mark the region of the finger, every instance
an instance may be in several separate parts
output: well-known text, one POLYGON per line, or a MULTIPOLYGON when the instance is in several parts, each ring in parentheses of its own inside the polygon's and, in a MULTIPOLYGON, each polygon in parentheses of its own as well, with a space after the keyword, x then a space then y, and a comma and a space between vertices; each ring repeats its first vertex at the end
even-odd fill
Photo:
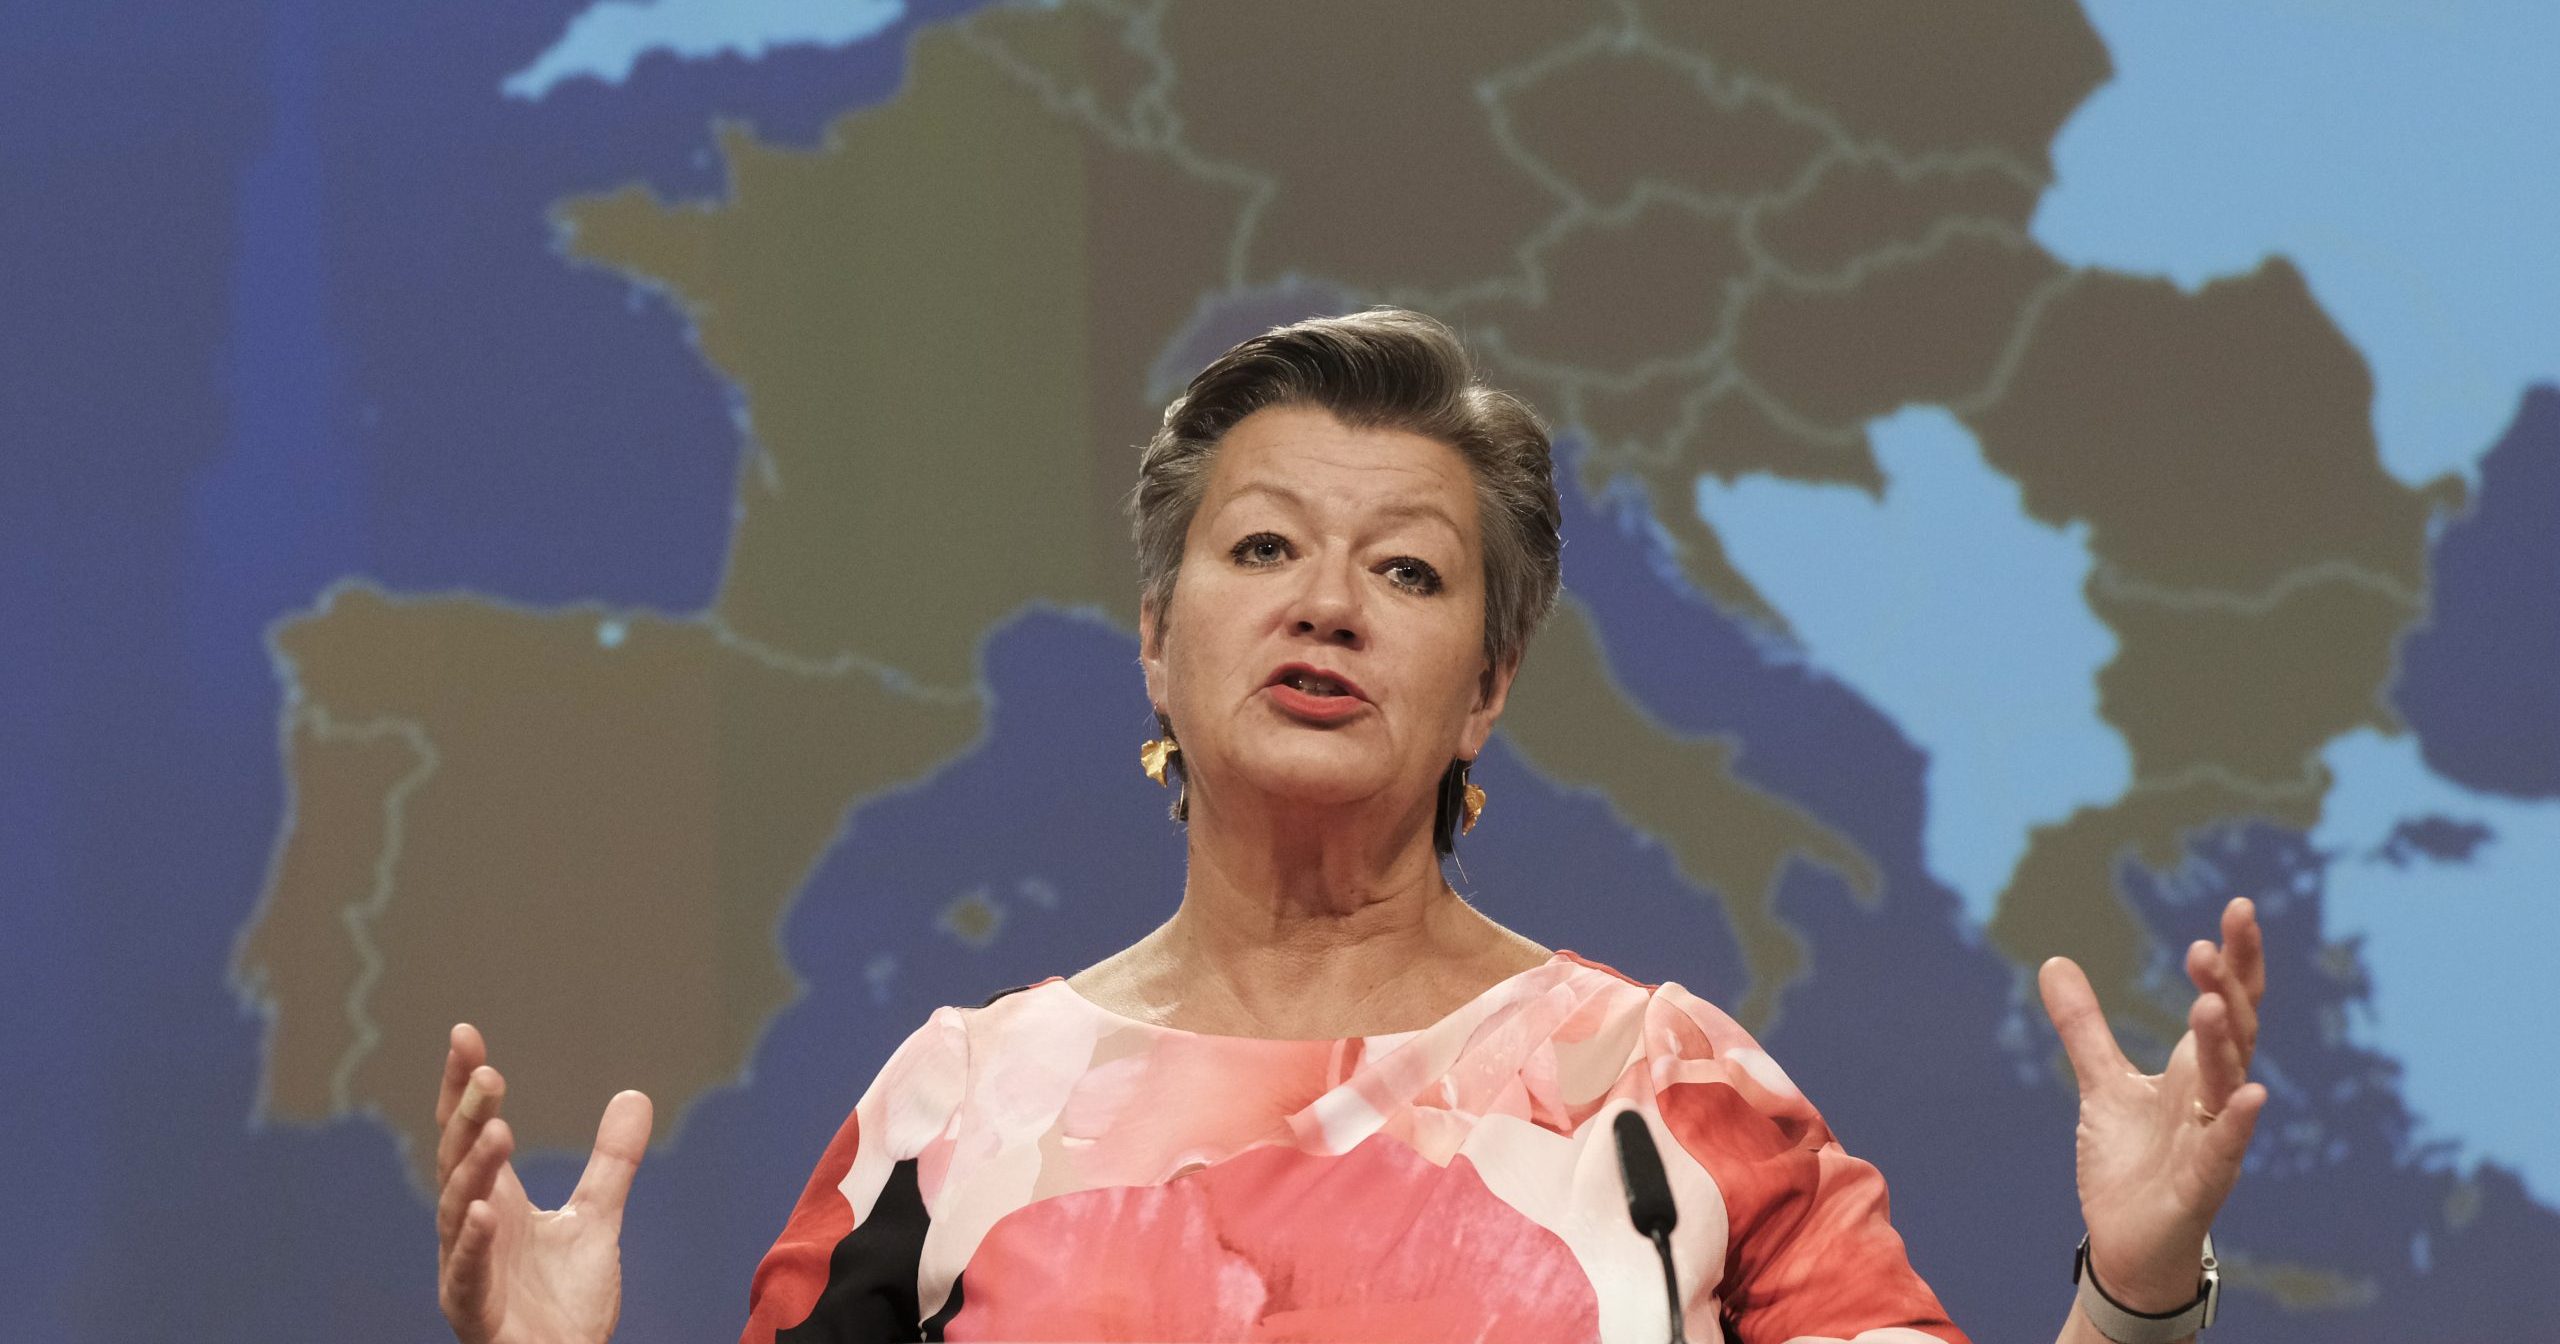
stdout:
POLYGON ((611 1099, 601 1119, 593 1151, 569 1203, 618 1227, 637 1168, 643 1157, 653 1125, 653 1104, 642 1092, 626 1090, 611 1099))
POLYGON ((2045 1009, 2053 1022, 2072 1067, 2079 1089, 2084 1095, 2108 1078, 2134 1071, 2113 1035, 2083 971, 2069 958, 2057 957, 2047 960, 2039 969, 2038 984, 2045 1009))
POLYGON ((450 1179, 454 1166, 477 1138, 481 1128, 498 1114, 504 1098, 505 1084, 502 1075, 493 1067, 483 1064, 471 1071, 451 1116, 441 1132, 437 1155, 438 1185, 450 1179))
POLYGON ((2263 930, 2257 919, 2253 902, 2246 897, 2233 899, 2226 907, 2222 917, 2223 951, 2241 990, 2252 1008, 2262 1001, 2266 990, 2266 975, 2263 930))
POLYGON ((502 1119, 491 1121, 456 1164, 438 1197, 437 1224, 440 1246, 450 1247, 460 1232, 466 1210, 473 1204, 488 1202, 496 1189, 498 1177, 512 1153, 511 1127, 502 1119))
POLYGON ((435 1122, 439 1129, 447 1124, 463 1092, 468 1076, 480 1065, 486 1062, 485 1042, 475 1028, 466 1023, 455 1025, 449 1034, 449 1046, 442 1073, 435 1113, 435 1122))
POLYGON ((2188 972, 2200 991, 2221 995, 2229 1012, 2232 1034, 2241 1055, 2243 1068, 2253 1055, 2259 1028, 2259 1013, 2240 981, 2229 948, 2200 941, 2189 948, 2188 972))
POLYGON ((497 1218, 494 1209, 485 1202, 468 1206, 452 1250, 444 1263, 440 1285, 440 1306, 458 1332, 467 1325, 477 1326, 487 1315, 497 1218))
POLYGON ((2229 1006, 2219 993, 2201 995, 2190 1008, 2189 1025, 2195 1036, 2198 1077, 2195 1097, 2207 1113, 2220 1114, 2230 1097, 2245 1080, 2245 1065, 2232 1038, 2229 1006))

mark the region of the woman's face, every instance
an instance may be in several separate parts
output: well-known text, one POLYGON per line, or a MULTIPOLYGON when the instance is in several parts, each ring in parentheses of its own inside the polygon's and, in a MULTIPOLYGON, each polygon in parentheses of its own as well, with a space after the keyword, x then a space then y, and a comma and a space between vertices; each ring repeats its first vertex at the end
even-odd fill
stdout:
POLYGON ((1510 672, 1490 670, 1483 649, 1484 581, 1476 492, 1462 456, 1448 445, 1405 431, 1349 428, 1319 408, 1281 407, 1258 411, 1237 424, 1221 443, 1191 527, 1168 613, 1142 613, 1142 655, 1150 698, 1175 726, 1197 808, 1281 804, 1390 807, 1429 825, 1438 780, 1452 758, 1476 756, 1500 711, 1510 672))

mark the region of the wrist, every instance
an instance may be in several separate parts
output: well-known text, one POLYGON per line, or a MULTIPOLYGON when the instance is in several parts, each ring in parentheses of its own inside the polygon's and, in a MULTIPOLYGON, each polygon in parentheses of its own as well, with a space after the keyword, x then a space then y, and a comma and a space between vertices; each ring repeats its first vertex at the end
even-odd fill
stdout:
POLYGON ((2171 1313, 2195 1301, 2199 1291, 2199 1268, 2206 1244, 2200 1235, 2184 1249, 2169 1255, 2152 1254, 2139 1257, 2109 1257, 2104 1245, 2091 1238, 2090 1269, 2108 1297, 2131 1310, 2148 1313, 2171 1313))
POLYGON ((2131 1279, 2121 1288, 2110 1288, 2093 1256, 2091 1239, 2084 1236, 2075 1256, 2076 1306, 2098 1335, 2117 1344, 2187 1344, 2197 1332, 2212 1324, 2217 1313, 2220 1275, 2209 1234, 2202 1239, 2192 1271, 2195 1286, 2172 1303, 2150 1299, 2147 1294, 2166 1292, 2158 1287, 2156 1270, 2131 1279))

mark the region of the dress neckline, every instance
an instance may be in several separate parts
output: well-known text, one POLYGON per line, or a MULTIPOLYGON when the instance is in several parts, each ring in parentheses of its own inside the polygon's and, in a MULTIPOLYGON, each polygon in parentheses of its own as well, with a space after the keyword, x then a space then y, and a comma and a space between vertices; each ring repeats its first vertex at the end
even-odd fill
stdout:
POLYGON ((1140 1019, 1101 1005, 1074 988, 1063 975, 1052 977, 1029 988, 1048 992, 1078 1006, 1077 1010, 1102 1019, 1118 1027, 1185 1039, 1243 1046, 1335 1046, 1354 1040, 1375 1043, 1398 1043, 1441 1028, 1454 1021, 1476 1015, 1504 997, 1516 992, 1523 982, 1565 966, 1594 971, 1635 984, 1623 974, 1565 949, 1557 949, 1540 962, 1503 978, 1424 1027, 1347 1037, 1270 1037, 1195 1031, 1140 1019))

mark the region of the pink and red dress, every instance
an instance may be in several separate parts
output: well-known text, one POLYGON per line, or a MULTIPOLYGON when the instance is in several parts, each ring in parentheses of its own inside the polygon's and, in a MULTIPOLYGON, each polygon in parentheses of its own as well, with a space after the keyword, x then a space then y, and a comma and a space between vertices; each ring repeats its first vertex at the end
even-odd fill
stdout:
POLYGON ((1672 1240, 1690 1340, 1775 1344, 1967 1344, 1905 1257, 1877 1170, 1845 1152, 1791 1081, 1734 1021, 1673 983, 1654 988, 1562 951, 1419 1031, 1331 1041, 1285 1041, 1195 1034, 1114 1015, 1055 978, 969 1010, 941 1009, 895 1053, 839 1131, 753 1281, 745 1344, 803 1341, 1486 1341, 1651 1343, 1668 1337, 1666 1295, 1656 1249, 1630 1225, 1610 1123, 1619 1111, 1639 1111, 1654 1131, 1680 1212, 1672 1240))

